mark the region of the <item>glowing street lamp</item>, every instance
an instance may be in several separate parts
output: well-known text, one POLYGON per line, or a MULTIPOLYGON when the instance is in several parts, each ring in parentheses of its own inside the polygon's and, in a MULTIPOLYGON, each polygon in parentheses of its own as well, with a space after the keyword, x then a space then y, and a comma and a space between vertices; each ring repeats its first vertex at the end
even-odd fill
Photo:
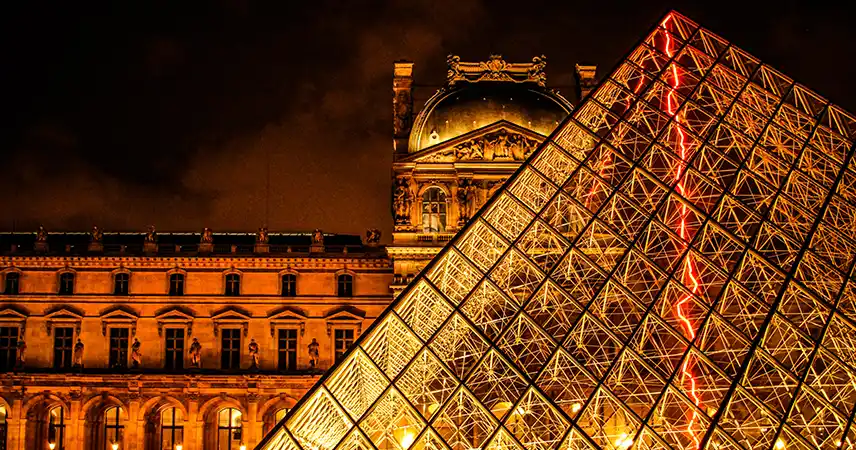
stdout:
POLYGON ((183 445, 181 444, 176 444, 175 449, 176 450, 183 450, 183 445))
POLYGON ((56 445, 55 442, 49 442, 48 446, 50 450, 54 450, 56 445))
POLYGON ((246 450, 246 445, 242 444, 241 444, 239 448, 239 450, 246 450))
POLYGON ((111 444, 112 450, 118 450, 119 446, 118 442, 114 442, 111 444))

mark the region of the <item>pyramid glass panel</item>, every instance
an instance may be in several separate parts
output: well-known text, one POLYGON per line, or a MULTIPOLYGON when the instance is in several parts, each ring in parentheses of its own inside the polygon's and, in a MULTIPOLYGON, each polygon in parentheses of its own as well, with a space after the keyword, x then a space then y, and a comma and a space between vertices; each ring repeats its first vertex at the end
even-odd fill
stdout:
POLYGON ((666 15, 557 129, 381 316, 349 352, 262 442, 261 450, 407 450, 738 449, 852 449, 856 443, 856 286, 853 272, 856 258, 856 117, 678 13, 666 15))

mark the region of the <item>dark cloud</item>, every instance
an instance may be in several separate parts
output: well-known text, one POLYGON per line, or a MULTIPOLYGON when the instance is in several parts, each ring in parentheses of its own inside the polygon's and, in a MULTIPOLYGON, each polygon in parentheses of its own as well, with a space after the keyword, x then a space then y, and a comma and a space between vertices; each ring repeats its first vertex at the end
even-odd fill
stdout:
MULTIPOLYGON (((621 4, 532 1, 442 0, 354 2, 119 2, 99 8, 77 4, 21 2, 5 13, 2 30, 4 70, 0 72, 4 102, 2 145, 4 165, 1 227, 32 228, 41 223, 52 229, 88 228, 94 222, 108 229, 142 230, 150 222, 162 229, 195 230, 208 225, 217 230, 253 230, 265 221, 275 230, 306 230, 319 227, 329 231, 359 233, 367 227, 381 227, 389 237, 389 182, 391 159, 391 72, 394 59, 414 60, 417 85, 439 86, 445 74, 445 55, 454 52, 471 61, 497 51, 510 60, 527 60, 539 53, 548 55, 548 83, 570 92, 574 62, 596 63, 607 72, 672 4, 645 2, 621 4)), ((839 11, 796 2, 758 3, 719 2, 675 7, 848 109, 856 105, 851 20, 839 11)))

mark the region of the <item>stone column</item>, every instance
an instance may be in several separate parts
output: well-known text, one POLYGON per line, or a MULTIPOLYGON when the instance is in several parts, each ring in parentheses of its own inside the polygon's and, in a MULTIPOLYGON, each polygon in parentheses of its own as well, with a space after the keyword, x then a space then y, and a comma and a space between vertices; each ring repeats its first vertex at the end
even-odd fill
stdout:
POLYGON ((413 112, 412 87, 413 80, 412 76, 413 70, 413 62, 405 61, 396 61, 394 64, 393 93, 393 120, 394 154, 406 154, 408 150, 408 141, 412 125, 413 112))
POLYGON ((188 414, 185 420, 186 425, 184 437, 183 450, 204 450, 204 421, 200 420, 199 414, 198 393, 187 393, 188 402, 187 406, 188 414))
POLYGON ((144 435, 140 431, 140 426, 141 422, 139 416, 141 406, 139 393, 132 393, 129 402, 128 421, 128 425, 125 430, 124 443, 124 447, 128 450, 139 450, 144 439, 144 435))
POLYGON ((258 405, 259 395, 251 391, 247 396, 247 401, 248 405, 247 412, 247 420, 243 422, 244 428, 244 432, 246 436, 245 443, 248 449, 253 449, 257 445, 261 438, 261 425, 257 417, 258 411, 258 405))
POLYGON ((66 450, 82 450, 84 445, 85 431, 84 427, 85 423, 80 418, 82 407, 81 401, 82 395, 79 393, 71 393, 69 420, 66 429, 68 432, 64 438, 66 450))
POLYGON ((8 432, 7 439, 8 450, 24 450, 24 441, 26 425, 26 417, 22 415, 23 403, 21 396, 15 396, 12 401, 11 410, 7 416, 7 428, 8 432))

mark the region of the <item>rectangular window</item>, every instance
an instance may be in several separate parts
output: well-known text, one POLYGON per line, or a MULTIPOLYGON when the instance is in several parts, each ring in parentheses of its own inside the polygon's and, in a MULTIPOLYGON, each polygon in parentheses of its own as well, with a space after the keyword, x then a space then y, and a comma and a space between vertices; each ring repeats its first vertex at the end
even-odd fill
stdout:
POLYGON ((9 295, 15 295, 19 294, 19 290, 20 274, 17 272, 7 272, 5 278, 4 294, 9 295))
POLYGON ((62 295, 74 295, 74 273, 67 272, 60 275, 59 294, 62 295))
POLYGON ((225 296, 240 296, 240 276, 237 274, 228 274, 226 277, 226 283, 225 296))
POLYGON ((297 329, 280 329, 278 332, 278 369, 281 371, 287 371, 296 370, 297 366, 297 329))
POLYGON ((19 333, 19 327, 0 327, 0 371, 7 371, 13 369, 17 360, 17 345, 19 333))
POLYGON ((128 295, 129 291, 129 273, 119 273, 114 276, 114 295, 128 295))
POLYGON ((336 329, 334 336, 335 362, 338 362, 353 343, 354 341, 354 329, 336 329))
POLYGON ((240 335, 241 331, 240 329, 221 329, 221 369, 226 370, 234 370, 240 368, 240 347, 241 339, 240 335))
POLYGON ((165 331, 165 368, 169 370, 174 370, 183 369, 184 365, 184 340, 185 330, 178 328, 167 328, 165 331))
POLYGON ((129 335, 129 328, 111 328, 109 335, 110 339, 109 352, 109 368, 126 368, 128 361, 129 335))
POLYGON ((56 369, 70 369, 72 366, 73 340, 74 329, 69 327, 62 328, 56 328, 53 330, 54 334, 54 358, 53 367, 56 369))
POLYGON ((286 274, 282 276, 282 296, 291 297, 296 296, 296 276, 293 274, 286 274))
POLYGON ((353 296, 353 276, 346 274, 342 274, 337 277, 337 295, 340 297, 349 297, 353 296))
POLYGON ((169 295, 179 296, 184 294, 184 275, 179 273, 174 273, 170 275, 169 282, 169 295))

